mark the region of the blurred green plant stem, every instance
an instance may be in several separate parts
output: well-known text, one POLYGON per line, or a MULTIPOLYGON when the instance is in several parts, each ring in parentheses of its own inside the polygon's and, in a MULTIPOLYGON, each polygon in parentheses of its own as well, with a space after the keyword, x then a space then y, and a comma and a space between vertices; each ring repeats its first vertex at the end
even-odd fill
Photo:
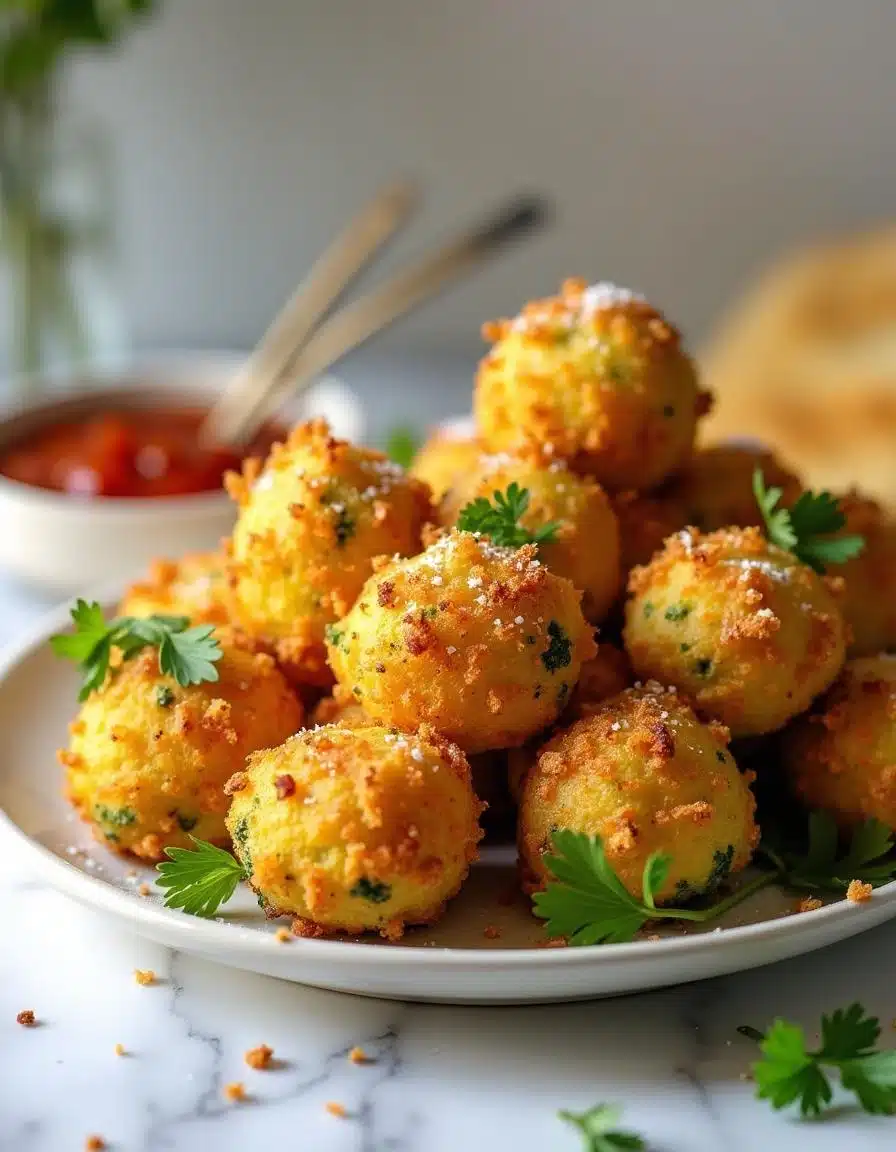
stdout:
POLYGON ((86 224, 66 212, 56 193, 58 94, 62 67, 73 51, 117 45, 136 19, 154 8, 154 0, 0 0, 0 254, 9 272, 14 316, 14 367, 28 375, 44 367, 49 348, 63 351, 68 365, 84 362, 91 352, 88 330, 71 281, 71 262, 76 246, 91 239, 89 218, 86 224))

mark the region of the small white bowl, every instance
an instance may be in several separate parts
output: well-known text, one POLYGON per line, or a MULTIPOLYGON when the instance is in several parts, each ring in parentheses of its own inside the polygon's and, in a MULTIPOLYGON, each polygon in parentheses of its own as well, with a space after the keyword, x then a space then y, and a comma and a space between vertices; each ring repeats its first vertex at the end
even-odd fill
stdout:
MULTIPOLYGON (((42 591, 65 596, 117 581, 122 583, 142 575, 153 557, 175 558, 187 552, 215 549, 232 528, 236 507, 223 491, 154 499, 83 499, 19 483, 0 475, 0 569, 13 578, 42 591)), ((0 450, 34 430, 55 422, 108 411, 131 411, 164 406, 208 406, 231 377, 240 360, 232 356, 203 357, 198 355, 159 359, 124 371, 91 374, 78 388, 17 406, 0 419, 0 450)), ((360 409, 349 391, 335 381, 324 381, 302 399, 302 404, 280 416, 285 424, 312 412, 329 417, 336 431, 351 423, 353 432, 360 432, 360 409), (343 389, 335 398, 334 388, 343 389)))

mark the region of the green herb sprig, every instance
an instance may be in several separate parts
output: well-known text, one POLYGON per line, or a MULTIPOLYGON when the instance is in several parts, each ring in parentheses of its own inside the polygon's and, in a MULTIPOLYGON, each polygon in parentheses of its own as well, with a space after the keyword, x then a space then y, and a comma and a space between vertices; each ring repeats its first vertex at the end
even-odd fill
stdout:
POLYGON ((859 555, 864 548, 865 540, 861 535, 834 535, 846 525, 846 519, 836 499, 826 490, 816 494, 810 491, 803 492, 790 509, 778 506, 784 491, 778 487, 766 488, 763 471, 757 468, 753 475, 753 492, 764 521, 768 538, 773 544, 791 553, 818 573, 823 574, 828 565, 840 565, 859 555))
POLYGON ((528 489, 522 488, 514 481, 509 484, 505 492, 494 491, 491 501, 485 497, 478 497, 461 510, 457 523, 458 529, 488 536, 494 545, 517 549, 527 544, 543 544, 554 540, 559 529, 559 522, 551 521, 532 531, 522 526, 520 522, 529 507, 530 497, 528 489))
POLYGON ((806 852, 796 851, 780 844, 781 836, 772 831, 765 834, 759 848, 760 862, 771 866, 789 886, 801 889, 844 892, 852 879, 877 887, 896 879, 896 856, 893 831, 872 817, 853 829, 848 846, 842 852, 837 824, 828 812, 814 811, 809 813, 806 852))
POLYGON ((166 907, 178 908, 189 914, 207 918, 213 917, 221 905, 231 899, 239 883, 246 879, 245 869, 241 863, 227 851, 190 835, 191 841, 196 845, 195 849, 172 847, 164 849, 170 860, 157 864, 158 877, 155 884, 167 891, 163 902, 166 907))
POLYGON ((804 1030, 799 1025, 777 1018, 765 1034, 749 1026, 737 1028, 740 1033, 759 1043, 762 1058, 752 1066, 758 1098, 768 1100, 776 1110, 797 1103, 802 1117, 819 1115, 830 1103, 833 1095, 829 1076, 830 1072, 839 1072, 842 1087, 855 1095, 861 1108, 868 1113, 891 1115, 896 1111, 896 1051, 875 1051, 881 1030, 879 1020, 866 1014, 862 1004, 856 1003, 821 1017, 821 1046, 814 1050, 808 1050, 804 1030))
POLYGON ((552 836, 553 855, 544 856, 544 862, 553 880, 533 897, 534 914, 546 921, 545 930, 549 937, 566 937, 572 946, 629 942, 648 920, 664 919, 706 922, 716 918, 773 881, 774 876, 768 874, 758 877, 729 896, 703 909, 662 906, 656 904, 656 895, 667 878, 672 858, 664 853, 650 854, 643 868, 641 900, 630 894, 607 859, 600 837, 559 828, 552 836))
POLYGON ((559 1117, 579 1130, 582 1136, 584 1152, 642 1152, 648 1147, 643 1138, 635 1133, 616 1129, 623 1111, 618 1106, 600 1103, 581 1113, 562 1110, 558 1113, 559 1117))
POLYGON ((420 438, 416 431, 408 425, 396 425, 388 434, 385 447, 386 454, 393 461, 406 470, 410 467, 420 447, 420 438))
POLYGON ((214 625, 190 626, 189 618, 179 616, 152 615, 145 618, 118 617, 106 622, 100 604, 79 599, 70 614, 75 627, 72 633, 54 635, 50 642, 55 655, 74 661, 82 669, 82 683, 78 699, 82 701, 103 684, 108 672, 112 650, 117 649, 123 660, 128 660, 147 647, 157 647, 160 674, 172 676, 180 686, 218 681, 218 672, 214 665, 222 656, 220 645, 213 635, 214 625))

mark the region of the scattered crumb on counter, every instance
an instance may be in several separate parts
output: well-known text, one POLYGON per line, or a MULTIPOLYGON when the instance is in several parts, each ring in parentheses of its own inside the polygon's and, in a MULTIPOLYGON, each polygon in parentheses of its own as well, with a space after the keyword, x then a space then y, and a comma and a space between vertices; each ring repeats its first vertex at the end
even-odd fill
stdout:
POLYGON ((848 900, 854 903, 863 903, 867 902, 871 899, 873 892, 873 886, 869 883, 865 883, 859 880, 853 879, 848 886, 846 895, 848 900))
POLYGON ((114 1047, 114 1051, 116 1056, 122 1057, 126 1054, 126 1050, 123 1044, 117 1042, 114 1047))
POLYGON ((244 1055, 245 1063, 250 1067, 257 1070, 264 1070, 270 1067, 273 1055, 273 1050, 269 1045, 262 1044, 254 1048, 247 1050, 244 1055))
POLYGON ((649 942, 657 942, 662 939, 659 934, 653 933, 654 934, 647 935, 645 939, 649 942))
POLYGON ((89 1135, 85 1142, 85 1148, 86 1152, 101 1152, 108 1147, 102 1136, 94 1135, 89 1135))
POLYGON ((291 941, 292 935, 289 930, 283 927, 279 927, 275 933, 275 939, 281 943, 286 943, 291 941))
POLYGON ((146 897, 151 895, 151 890, 150 886, 146 883, 141 883, 137 889, 139 896, 146 897))
POLYGON ((156 976, 154 971, 149 969, 146 970, 134 969, 134 977, 137 983, 142 986, 148 986, 154 984, 156 980, 156 976))
POLYGON ((483 934, 486 939, 493 940, 498 939, 501 935, 500 929, 494 925, 490 924, 485 927, 483 934))
POLYGON ((363 1048, 359 1046, 355 1046, 348 1052, 348 1059, 354 1064, 358 1065, 372 1062, 363 1048))
POLYGON ((19 1012, 16 1017, 17 1023, 25 1027, 36 1027, 38 1023, 33 1010, 27 1009, 19 1012))
POLYGON ((344 1105, 336 1101, 328 1101, 325 1105, 326 1111, 331 1115, 342 1118, 346 1117, 347 1111, 344 1105))
POLYGON ((226 1099, 231 1102, 243 1102, 246 1098, 246 1092, 243 1083, 234 1081, 228 1083, 224 1086, 223 1093, 226 1099))
POLYGON ((810 912, 818 909, 822 907, 823 903, 820 899, 813 897, 807 897, 798 902, 795 912, 800 913, 810 912))
POLYGON ((535 946, 539 948, 562 948, 567 946, 567 940, 561 937, 559 938, 550 938, 539 941, 535 946))

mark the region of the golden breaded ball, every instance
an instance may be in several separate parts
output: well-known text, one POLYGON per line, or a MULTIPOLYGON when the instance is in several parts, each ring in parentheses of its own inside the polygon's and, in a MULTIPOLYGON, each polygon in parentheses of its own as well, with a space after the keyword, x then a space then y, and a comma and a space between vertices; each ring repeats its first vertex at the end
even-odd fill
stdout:
POLYGON ((226 624, 228 617, 225 600, 226 590, 224 575, 225 559, 221 553, 192 553, 174 561, 160 559, 153 562, 146 580, 132 584, 125 593, 118 610, 120 615, 143 617, 156 614, 187 616, 194 624, 203 623, 226 624))
POLYGON ((482 446, 472 437, 454 434, 450 429, 437 429, 420 448, 409 469, 409 475, 429 485, 434 501, 439 501, 459 478, 469 473, 482 453, 482 446))
POLYGON ((838 582, 821 577, 790 554, 768 543, 756 528, 733 529, 707 534, 686 530, 669 539, 664 549, 646 567, 636 568, 630 576, 624 640, 634 670, 637 676, 677 686, 705 713, 724 722, 736 737, 759 735, 776 730, 807 707, 836 677, 844 661, 847 629, 833 592, 838 582))
POLYGON ((657 493, 649 494, 628 490, 615 495, 613 504, 620 530, 621 560, 623 571, 627 574, 634 566, 646 564, 663 546, 667 538, 688 524, 682 504, 664 488, 657 493))
POLYGON ((495 345, 479 366, 473 405, 481 440, 490 452, 514 451, 528 444, 540 445, 569 462, 573 470, 593 476, 608 489, 652 489, 686 462, 692 450, 698 417, 708 409, 708 396, 699 389, 694 365, 682 350, 678 332, 642 298, 606 283, 588 287, 581 279, 565 281, 559 296, 529 303, 518 318, 485 325, 482 333, 495 345))
POLYGON ((551 850, 551 834, 559 828, 601 837, 609 861, 630 893, 640 896, 643 867, 651 853, 662 852, 672 857, 669 875, 659 893, 661 902, 677 902, 710 891, 747 865, 760 835, 754 820, 755 803, 747 775, 741 774, 727 747, 728 733, 720 724, 701 722, 678 695, 650 683, 643 689, 629 689, 605 702, 595 713, 557 734, 541 750, 523 785, 519 819, 519 845, 525 885, 532 892, 549 879, 542 857, 551 850))
POLYGON ((592 479, 575 475, 562 461, 548 462, 535 451, 519 456, 503 454, 481 456, 474 471, 447 493, 440 508, 440 522, 448 526, 455 525, 463 507, 477 498, 492 500, 496 491, 504 493, 512 483, 529 492, 528 508, 519 522, 531 532, 551 522, 558 526, 554 538, 539 545, 538 558, 553 572, 568 579, 583 593, 582 606, 586 618, 593 623, 600 623, 606 618, 621 589, 620 544, 618 524, 611 503, 602 488, 592 479))
MULTIPOLYGON (((503 752, 494 751, 468 756, 473 788, 476 795, 486 806, 485 822, 492 823, 505 815, 508 809, 506 758, 503 752)), ((311 717, 312 725, 340 724, 353 729, 383 725, 370 717, 354 696, 337 685, 332 695, 325 697, 318 702, 311 717)))
POLYGON ((763 472, 766 488, 781 487, 783 506, 791 506, 800 495, 803 487, 798 477, 768 450, 734 444, 722 444, 697 450, 690 461, 669 486, 668 495, 684 509, 685 524, 695 526, 703 531, 712 531, 731 526, 762 526, 763 521, 753 491, 753 475, 757 468, 763 472))
POLYGON ((315 420, 294 428, 285 444, 275 446, 260 472, 257 461, 245 465, 242 476, 228 475, 228 489, 240 505, 227 571, 234 619, 245 631, 269 644, 285 671, 295 683, 326 686, 333 681, 325 660, 324 629, 348 611, 371 572, 373 557, 384 554, 411 554, 419 550, 421 526, 432 514, 427 488, 381 454, 332 437, 325 421, 315 420))
POLYGON ((470 753, 516 746, 557 718, 578 679, 581 665, 595 650, 574 586, 539 563, 531 544, 516 551, 497 547, 467 532, 448 533, 415 558, 387 562, 368 582, 351 612, 328 632, 328 655, 338 682, 356 697, 369 714, 385 724, 408 730, 427 722, 470 753))
POLYGON ((828 811, 843 829, 850 829, 873 817, 891 828, 896 828, 896 657, 884 654, 850 660, 835 683, 810 713, 798 717, 783 736, 781 760, 794 793, 807 808, 828 811))
POLYGON ((67 795, 84 820, 92 824, 95 836, 112 848, 149 860, 161 859, 166 846, 190 847, 189 835, 226 847, 230 843, 224 820, 229 804, 223 787, 250 752, 281 742, 300 728, 304 717, 301 705, 269 655, 254 652, 236 637, 221 629, 215 634, 222 647, 218 681, 182 687, 172 677, 159 674, 157 650, 149 648, 111 671, 104 686, 90 695, 72 725, 69 748, 58 755, 67 770, 67 795))
POLYGON ((842 605, 843 613, 852 633, 849 651, 850 656, 870 655, 896 647, 896 522, 873 501, 851 493, 839 500, 840 507, 847 520, 841 534, 858 534, 864 538, 864 548, 858 556, 835 569, 845 582, 845 592, 842 605))
POLYGON ((280 746, 250 757, 245 771, 236 774, 227 787, 234 797, 227 822, 236 852, 269 915, 295 916, 294 930, 306 935, 376 931, 390 938, 400 937, 406 925, 433 923, 460 888, 477 853, 480 805, 472 790, 468 761, 457 747, 425 727, 407 736, 376 727, 355 729, 337 725, 304 731, 280 746))

